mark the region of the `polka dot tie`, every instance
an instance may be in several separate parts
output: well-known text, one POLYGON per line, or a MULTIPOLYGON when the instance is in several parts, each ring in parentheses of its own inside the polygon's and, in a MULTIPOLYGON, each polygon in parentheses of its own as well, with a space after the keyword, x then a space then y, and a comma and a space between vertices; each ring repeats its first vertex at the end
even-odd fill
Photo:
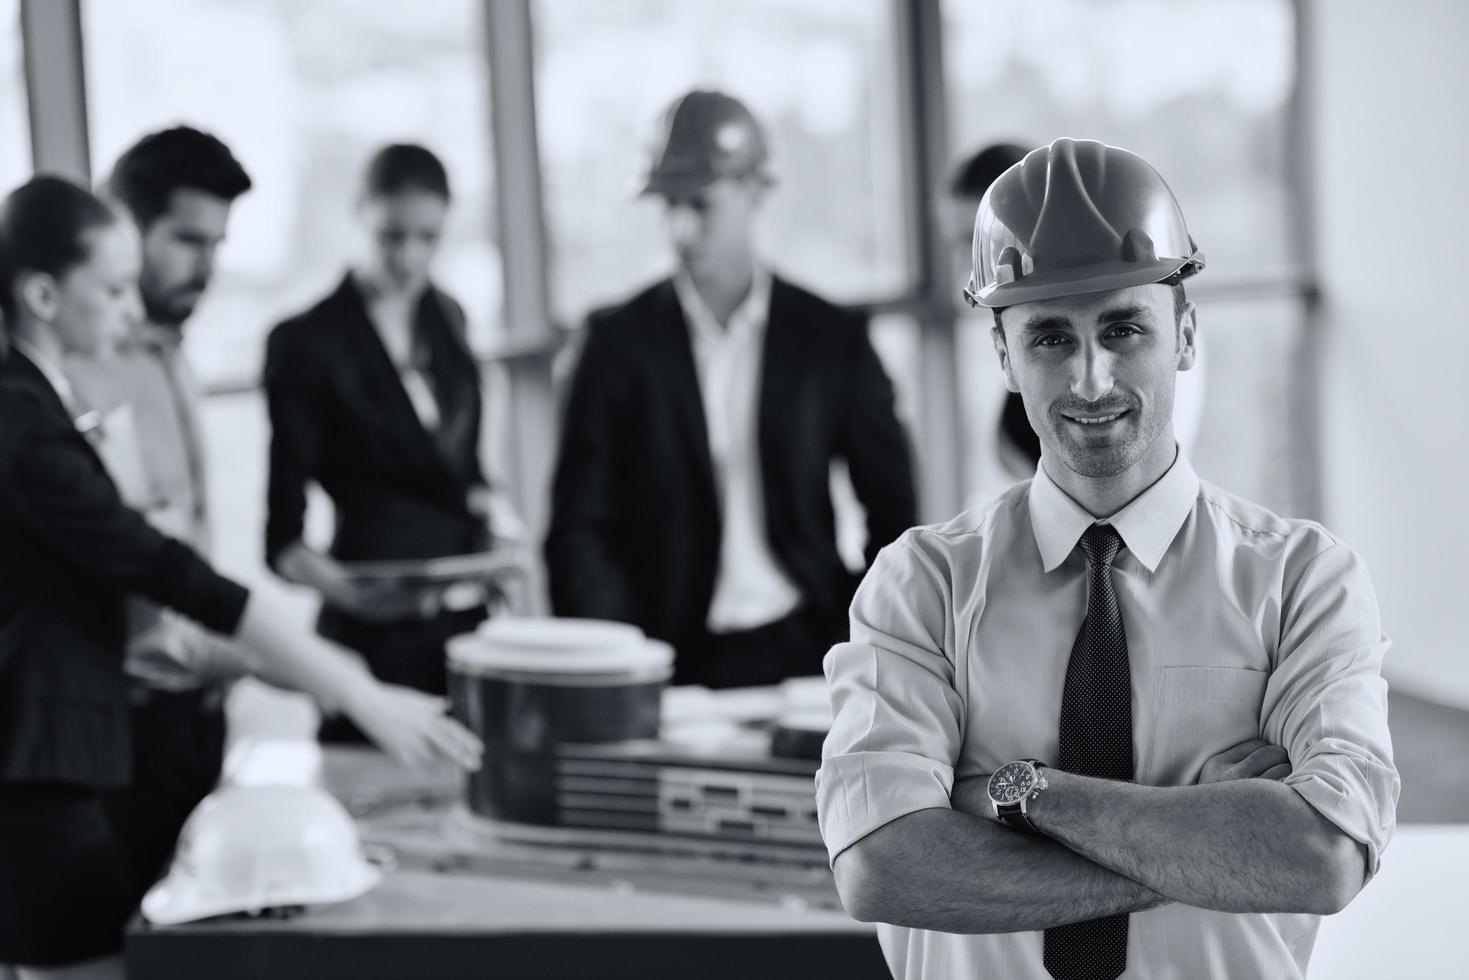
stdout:
MULTIPOLYGON (((1114 779, 1132 779, 1133 773, 1131 682, 1126 636, 1112 579, 1112 564, 1123 543, 1111 525, 1094 524, 1081 536, 1080 547, 1087 559, 1087 610, 1068 662, 1061 708, 1058 768, 1068 772, 1114 779)), ((1129 915, 1121 914, 1044 930, 1044 965, 1055 980, 1113 980, 1126 968, 1129 915)))

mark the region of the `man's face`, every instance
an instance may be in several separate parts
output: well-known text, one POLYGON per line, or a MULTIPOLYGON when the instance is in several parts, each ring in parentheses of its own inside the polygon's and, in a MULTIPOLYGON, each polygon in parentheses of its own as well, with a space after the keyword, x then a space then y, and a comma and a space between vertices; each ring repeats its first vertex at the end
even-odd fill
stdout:
POLYGON ((137 287, 140 261, 137 231, 127 222, 117 221, 86 232, 87 259, 69 270, 58 280, 46 299, 49 320, 67 353, 93 356, 104 352, 126 335, 141 314, 137 287))
POLYGON ((394 291, 416 291, 427 283, 432 262, 442 239, 448 215, 448 201, 438 194, 410 187, 395 194, 368 198, 361 203, 359 213, 370 235, 369 271, 382 287, 394 291))
POLYGON ((223 198, 192 188, 180 188, 172 191, 168 210, 153 221, 142 233, 143 267, 140 286, 144 304, 150 321, 177 326, 191 316, 213 274, 216 250, 224 238, 231 204, 223 198))
POLYGON ((1028 419, 1039 437, 1046 457, 1087 478, 1112 478, 1173 454, 1172 417, 1176 372, 1193 366, 1195 323, 1192 305, 1176 320, 1171 287, 1155 284, 1018 305, 1002 310, 1003 334, 996 332, 995 343, 1008 389, 1022 395, 1028 419))
POLYGON ((666 230, 680 266, 696 277, 716 276, 727 267, 742 267, 748 263, 753 247, 754 219, 765 188, 757 180, 728 178, 719 180, 697 192, 678 195, 664 195, 666 230))

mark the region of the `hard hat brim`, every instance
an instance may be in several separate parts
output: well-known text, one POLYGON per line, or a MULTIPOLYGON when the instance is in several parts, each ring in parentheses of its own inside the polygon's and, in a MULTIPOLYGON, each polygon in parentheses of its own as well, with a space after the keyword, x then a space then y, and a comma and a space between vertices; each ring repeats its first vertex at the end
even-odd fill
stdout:
POLYGON ((705 189, 720 179, 720 175, 704 173, 682 174, 654 174, 645 181, 637 196, 683 196, 695 194, 705 189))
POLYGON ((769 170, 759 167, 752 170, 744 170, 728 173, 710 173, 706 171, 683 173, 674 172, 650 175, 637 193, 639 197, 654 195, 680 197, 699 193, 721 180, 734 180, 755 179, 768 186, 776 183, 769 170))
POLYGON ((141 910, 145 918, 154 925, 173 926, 218 916, 257 911, 262 908, 295 905, 323 905, 347 901, 364 895, 380 882, 382 874, 379 869, 364 861, 360 867, 354 868, 348 878, 330 889, 304 889, 293 895, 259 896, 232 896, 230 900, 217 896, 201 897, 195 882, 172 873, 151 888, 141 903, 141 910))
POLYGON ((1110 262, 1076 268, 1070 268, 1049 274, 1035 273, 1017 281, 996 284, 978 293, 965 292, 980 307, 999 309, 1027 303, 1127 288, 1134 286, 1160 283, 1176 275, 1184 278, 1203 268, 1202 256, 1186 258, 1169 258, 1142 265, 1129 262, 1110 262))

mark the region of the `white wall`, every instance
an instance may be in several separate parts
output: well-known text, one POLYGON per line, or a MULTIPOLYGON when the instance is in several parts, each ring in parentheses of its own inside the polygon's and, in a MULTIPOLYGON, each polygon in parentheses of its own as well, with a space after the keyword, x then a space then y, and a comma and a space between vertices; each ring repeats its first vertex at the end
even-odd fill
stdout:
POLYGON ((1362 0, 1307 0, 1317 242, 1326 303, 1322 321, 1325 522, 1366 558, 1377 588, 1387 632, 1395 639, 1386 674, 1395 688, 1469 708, 1469 278, 1469 57, 1469 4, 1458 0, 1412 0, 1391 4, 1362 0))

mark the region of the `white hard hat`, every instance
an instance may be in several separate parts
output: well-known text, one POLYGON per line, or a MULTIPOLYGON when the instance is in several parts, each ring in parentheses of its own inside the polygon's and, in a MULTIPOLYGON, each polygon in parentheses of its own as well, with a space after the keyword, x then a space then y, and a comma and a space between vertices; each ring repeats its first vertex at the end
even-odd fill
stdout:
POLYGON ((224 787, 207 796, 185 822, 169 874, 151 889, 142 902, 142 912, 154 924, 171 925, 230 913, 259 911, 270 908, 324 904, 348 900, 364 894, 380 881, 380 871, 364 858, 357 828, 343 806, 322 789, 304 786, 266 785, 224 787))

